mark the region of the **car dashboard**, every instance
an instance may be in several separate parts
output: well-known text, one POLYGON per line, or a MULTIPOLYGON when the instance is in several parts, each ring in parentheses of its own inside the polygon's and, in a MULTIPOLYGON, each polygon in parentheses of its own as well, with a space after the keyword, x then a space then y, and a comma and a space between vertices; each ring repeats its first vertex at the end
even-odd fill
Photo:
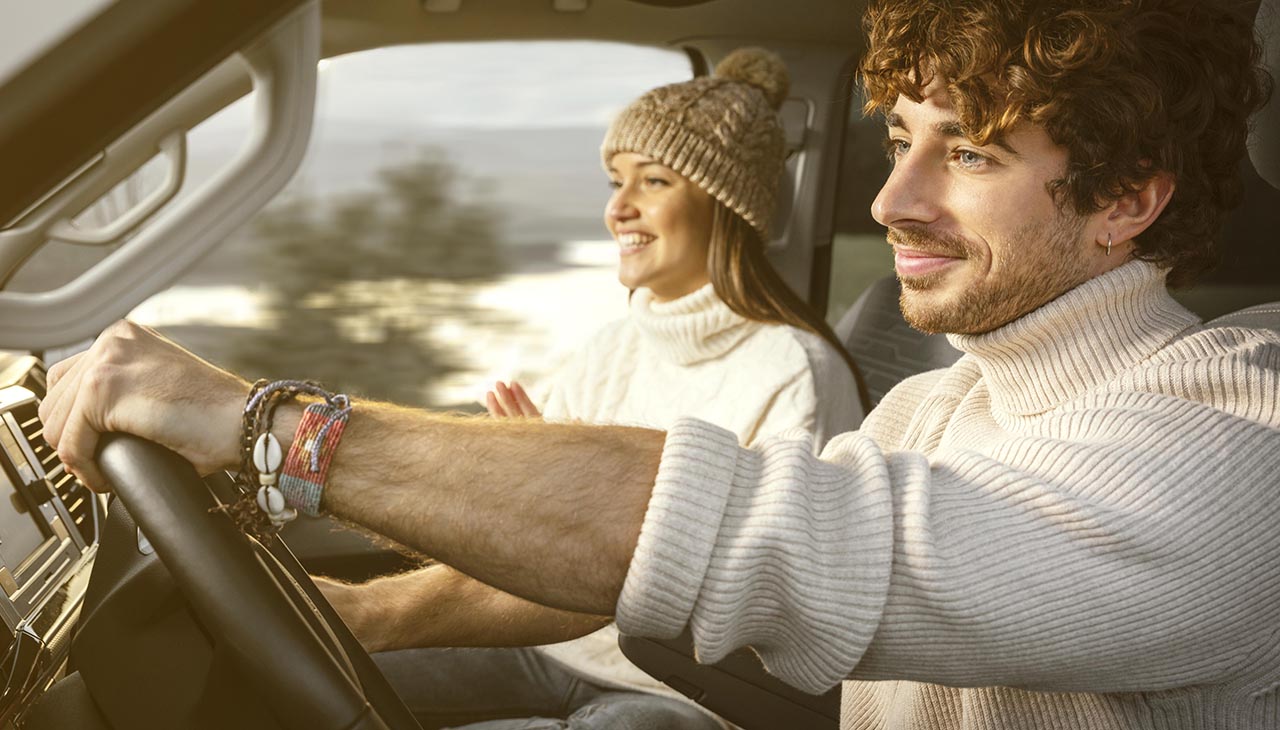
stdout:
POLYGON ((0 727, 7 728, 20 724, 22 711, 60 675, 68 657, 98 543, 98 531, 104 515, 104 502, 65 470, 55 451, 46 443, 37 410, 45 389, 45 372, 38 358, 27 355, 0 354, 0 531, 0 617, 4 630, 0 637, 4 647, 0 654, 0 727))

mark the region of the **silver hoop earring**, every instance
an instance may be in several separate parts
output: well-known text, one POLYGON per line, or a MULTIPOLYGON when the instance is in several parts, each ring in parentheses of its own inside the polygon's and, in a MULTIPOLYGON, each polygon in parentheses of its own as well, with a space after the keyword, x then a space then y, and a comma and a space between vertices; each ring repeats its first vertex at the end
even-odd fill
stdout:
POLYGON ((1106 255, 1109 256, 1111 252, 1112 244, 1112 234, 1108 232, 1108 238, 1106 250, 1106 255))

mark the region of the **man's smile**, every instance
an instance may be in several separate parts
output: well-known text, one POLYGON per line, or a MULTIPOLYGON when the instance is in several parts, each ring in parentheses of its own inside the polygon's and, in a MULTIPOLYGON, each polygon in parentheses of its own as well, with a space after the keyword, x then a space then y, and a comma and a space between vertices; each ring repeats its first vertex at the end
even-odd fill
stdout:
POLYGON ((932 274, 950 265, 962 261, 963 257, 922 250, 894 244, 895 269, 899 276, 917 277, 932 274))

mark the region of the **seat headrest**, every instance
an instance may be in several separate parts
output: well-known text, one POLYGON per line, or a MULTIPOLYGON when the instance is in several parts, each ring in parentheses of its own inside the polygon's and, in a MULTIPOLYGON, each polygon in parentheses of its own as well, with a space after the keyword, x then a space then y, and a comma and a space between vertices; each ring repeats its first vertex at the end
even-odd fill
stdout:
POLYGON ((865 290, 833 329, 858 365, 866 383, 870 400, 869 406, 874 407, 887 392, 903 379, 921 373, 951 365, 962 355, 943 335, 926 335, 910 327, 903 318, 899 304, 900 285, 895 276, 888 276, 877 281, 865 290))
POLYGON ((1280 332, 1280 301, 1257 305, 1223 315, 1209 322, 1209 326, 1237 327, 1259 329, 1269 329, 1280 332))
MULTIPOLYGON (((1255 115, 1249 141, 1249 152, 1251 160, 1258 174, 1275 188, 1280 189, 1280 97, 1280 89, 1272 97, 1267 105, 1255 115)), ((1255 29, 1263 45, 1263 64, 1275 80, 1280 81, 1280 0, 1261 0, 1255 20, 1255 29)))

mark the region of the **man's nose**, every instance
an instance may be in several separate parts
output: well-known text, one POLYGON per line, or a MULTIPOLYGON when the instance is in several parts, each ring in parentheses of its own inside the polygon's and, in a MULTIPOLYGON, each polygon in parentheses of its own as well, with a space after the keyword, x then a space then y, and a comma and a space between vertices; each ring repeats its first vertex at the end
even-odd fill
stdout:
POLYGON ((887 227, 900 227, 904 224, 933 222, 938 214, 943 172, 930 169, 928 160, 920 156, 914 157, 909 153, 898 159, 884 184, 871 205, 872 216, 879 223, 887 227))

